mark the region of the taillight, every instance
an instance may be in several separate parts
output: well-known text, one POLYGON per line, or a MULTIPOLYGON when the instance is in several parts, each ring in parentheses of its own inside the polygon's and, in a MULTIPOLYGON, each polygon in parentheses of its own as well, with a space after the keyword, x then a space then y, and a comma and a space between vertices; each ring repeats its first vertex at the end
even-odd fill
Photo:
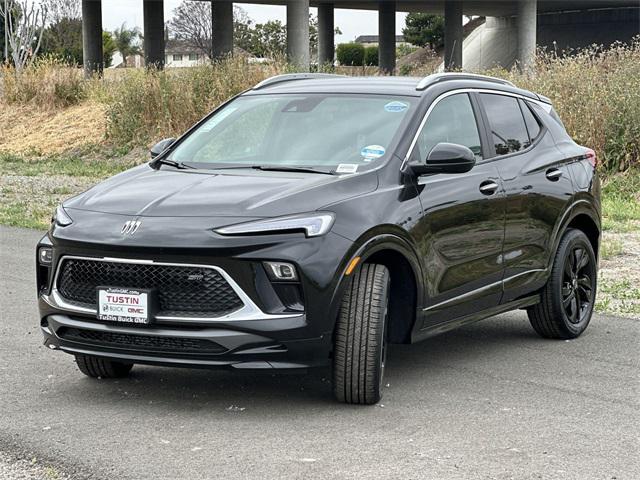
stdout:
POLYGON ((597 157, 595 151, 591 149, 587 149, 586 156, 586 158, 591 164, 594 168, 597 166, 597 157))

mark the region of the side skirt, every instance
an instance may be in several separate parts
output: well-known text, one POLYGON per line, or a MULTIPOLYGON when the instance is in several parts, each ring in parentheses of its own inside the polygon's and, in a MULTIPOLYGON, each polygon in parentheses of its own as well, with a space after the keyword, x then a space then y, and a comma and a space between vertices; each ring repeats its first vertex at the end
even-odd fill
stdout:
POLYGON ((479 321, 509 311, 527 307, 534 305, 540 302, 540 294, 530 295, 505 304, 503 304, 472 314, 449 321, 430 326, 415 333, 412 338, 412 344, 425 339, 457 328, 463 325, 479 321))

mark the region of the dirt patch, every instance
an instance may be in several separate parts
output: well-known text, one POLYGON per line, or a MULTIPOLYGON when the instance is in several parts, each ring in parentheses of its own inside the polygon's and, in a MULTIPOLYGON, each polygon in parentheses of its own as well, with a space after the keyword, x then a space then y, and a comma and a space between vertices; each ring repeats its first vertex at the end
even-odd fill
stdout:
POLYGON ((57 154, 85 144, 97 144, 104 141, 106 128, 105 113, 104 106, 94 102, 85 102, 81 104, 58 110, 40 110, 31 106, 5 105, 0 105, 0 151, 6 151, 14 153, 35 152, 42 154, 57 154))
POLYGON ((600 261, 599 282, 599 287, 597 295, 596 310, 603 312, 636 318, 640 318, 640 223, 633 232, 623 233, 604 232, 603 236, 607 241, 618 243, 622 246, 617 253, 600 261))

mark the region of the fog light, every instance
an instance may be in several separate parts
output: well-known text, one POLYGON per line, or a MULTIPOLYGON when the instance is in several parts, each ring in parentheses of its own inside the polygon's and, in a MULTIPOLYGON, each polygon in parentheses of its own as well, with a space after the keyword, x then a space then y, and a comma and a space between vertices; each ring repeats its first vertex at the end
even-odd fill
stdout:
POLYGON ((297 273, 294 265, 289 263, 279 262, 264 262, 265 267, 269 276, 272 281, 297 281, 298 279, 297 273))
POLYGON ((53 258, 53 251, 51 247, 41 247, 39 250, 38 255, 39 263, 43 265, 51 265, 53 258))

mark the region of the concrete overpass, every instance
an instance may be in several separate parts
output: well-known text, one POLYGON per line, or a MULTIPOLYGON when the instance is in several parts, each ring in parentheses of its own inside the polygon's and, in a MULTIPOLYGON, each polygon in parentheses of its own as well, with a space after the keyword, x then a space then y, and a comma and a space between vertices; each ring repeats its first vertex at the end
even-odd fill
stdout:
MULTIPOLYGON (((309 43, 308 20, 310 7, 318 7, 318 59, 321 64, 333 63, 335 49, 334 32, 334 8, 373 10, 378 10, 379 34, 379 64, 382 71, 392 73, 395 67, 395 12, 425 12, 445 15, 445 42, 444 57, 446 69, 460 69, 463 65, 463 15, 480 15, 509 20, 513 37, 509 41, 515 52, 515 59, 522 68, 529 68, 534 57, 537 42, 538 20, 540 15, 571 11, 579 12, 588 10, 592 16, 602 9, 630 9, 634 11, 630 16, 638 15, 640 0, 401 0, 255 0, 236 2, 281 5, 287 8, 287 52, 289 60, 303 70, 309 69, 309 43)), ((102 41, 101 0, 82 0, 84 65, 86 74, 90 75, 102 69, 102 41)), ((143 4, 144 51, 146 63, 162 68, 164 61, 164 27, 163 0, 140 0, 143 4)), ((233 2, 229 0, 204 0, 212 3, 213 51, 215 57, 220 58, 231 53, 233 49, 233 2)), ((637 27, 640 34, 640 16, 637 27)))

